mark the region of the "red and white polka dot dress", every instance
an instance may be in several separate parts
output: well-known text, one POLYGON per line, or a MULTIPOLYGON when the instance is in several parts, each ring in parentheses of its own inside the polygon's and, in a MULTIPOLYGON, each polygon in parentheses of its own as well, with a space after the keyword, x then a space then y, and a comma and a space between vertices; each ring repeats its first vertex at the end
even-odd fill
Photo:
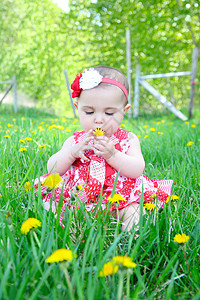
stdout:
MULTIPOLYGON (((48 174, 45 175, 40 178, 42 195, 45 209, 49 210, 50 206, 50 200, 52 197, 52 210, 56 215, 56 209, 62 192, 64 198, 62 210, 63 212, 66 207, 77 207, 78 203, 75 202, 77 198, 82 202, 85 203, 85 209, 88 211, 94 207, 98 201, 102 186, 103 186, 103 194, 102 207, 106 208, 107 199, 112 193, 114 183, 117 175, 117 171, 109 165, 102 157, 95 155, 92 150, 87 150, 85 154, 89 159, 88 163, 81 159, 77 159, 66 173, 62 177, 64 180, 64 187, 56 187, 53 196, 42 183, 48 174)), ((167 197, 171 194, 171 190, 173 186, 173 180, 151 180, 143 175, 134 179, 119 175, 117 181, 115 193, 120 195, 126 199, 126 201, 120 201, 119 210, 135 202, 139 204, 142 191, 143 189, 144 201, 152 202, 156 194, 157 202, 158 200, 157 206, 162 206, 166 203, 167 197)), ((128 139, 128 131, 119 128, 115 134, 110 137, 110 139, 114 144, 116 149, 123 153, 127 153, 130 146, 128 139)), ((84 140, 86 132, 84 131, 74 133, 74 144, 84 140)), ((35 180, 35 187, 38 191, 38 180, 35 180)), ((114 203, 112 209, 113 211, 115 208, 114 203)))

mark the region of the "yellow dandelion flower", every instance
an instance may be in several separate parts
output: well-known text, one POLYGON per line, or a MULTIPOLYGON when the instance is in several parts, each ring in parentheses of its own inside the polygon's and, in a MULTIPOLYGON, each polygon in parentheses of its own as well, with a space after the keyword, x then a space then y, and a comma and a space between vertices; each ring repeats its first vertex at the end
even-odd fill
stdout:
POLYGON ((25 147, 23 147, 19 149, 19 152, 23 152, 27 151, 27 148, 25 147))
POLYGON ((120 127, 125 127, 125 124, 121 124, 120 127))
POLYGON ((159 121, 156 123, 159 125, 162 123, 159 121))
POLYGON ((22 138, 21 140, 20 138, 19 143, 25 143, 25 142, 22 138))
POLYGON ((53 124, 47 128, 50 130, 54 129, 58 126, 57 125, 53 124))
POLYGON ((155 128, 150 128, 150 131, 155 132, 155 128))
POLYGON ((179 199, 179 196, 175 195, 170 195, 172 196, 168 196, 166 202, 167 204, 171 198, 171 201, 175 201, 179 199))
POLYGON ((161 120, 161 123, 165 123, 165 120, 161 120))
POLYGON ((184 123, 187 125, 190 123, 187 121, 184 123))
POLYGON ((16 121, 15 117, 14 119, 13 117, 12 121, 16 121))
POLYGON ((99 276, 99 277, 103 277, 117 273, 117 272, 119 268, 119 266, 114 263, 115 262, 110 261, 106 263, 105 263, 102 270, 100 271, 99 276))
POLYGON ((43 121, 39 123, 41 124, 39 125, 42 125, 46 122, 43 121))
POLYGON ((193 141, 189 141, 187 144, 187 146, 191 146, 195 143, 193 141))
POLYGON ((155 204, 148 202, 147 201, 144 205, 144 208, 148 210, 152 210, 151 211, 155 209, 156 205, 155 207, 155 204))
POLYGON ((105 135, 105 131, 101 128, 97 128, 92 132, 97 136, 104 136, 105 135))
POLYGON ((124 256, 115 256, 114 258, 113 256, 113 260, 112 258, 113 262, 117 265, 121 265, 120 264, 125 267, 128 268, 134 268, 136 267, 136 263, 133 262, 131 258, 132 257, 124 256))
POLYGON ((42 183, 45 187, 46 185, 46 188, 48 188, 52 189, 57 187, 61 185, 63 181, 62 177, 57 173, 53 174, 51 174, 46 177, 42 183))
POLYGON ((21 233, 27 235, 27 234, 30 230, 34 228, 41 227, 41 222, 35 218, 30 218, 25 221, 23 223, 20 230, 21 230, 21 233))
POLYGON ((1 193, 0 194, 0 198, 2 198, 3 197, 1 193))
POLYGON ((34 130, 31 132, 34 134, 36 134, 36 131, 34 130))
POLYGON ((9 135, 5 135, 4 138, 11 138, 11 136, 9 135))
POLYGON ((176 234, 174 238, 174 242, 176 242, 180 244, 184 244, 184 243, 188 242, 189 238, 189 236, 187 236, 187 235, 183 233, 184 234, 176 234))
POLYGON ((4 216, 7 218, 9 218, 11 216, 11 212, 9 212, 4 216))
POLYGON ((114 194, 114 196, 112 197, 110 196, 106 199, 111 203, 119 203, 121 201, 126 201, 126 199, 120 195, 118 194, 114 194))
POLYGON ((85 184, 79 184, 77 187, 78 191, 79 190, 83 189, 84 185, 85 184))
POLYGON ((137 134, 137 137, 140 138, 140 136, 141 135, 137 134))
POLYGON ((144 139, 148 138, 148 135, 146 135, 145 134, 144 139))
POLYGON ((71 129, 68 127, 66 127, 66 131, 69 132, 71 132, 71 129))
POLYGON ((7 125, 9 128, 14 126, 13 125, 13 124, 8 123, 7 125))
POLYGON ((24 187, 26 191, 30 191, 31 189, 31 185, 30 181, 26 181, 28 182, 25 182, 24 187))
POLYGON ((143 128, 146 129, 150 126, 148 125, 144 125, 143 128))
POLYGON ((73 258, 73 252, 71 250, 67 249, 66 249, 62 248, 64 249, 59 249, 53 252, 45 261, 47 263, 52 263, 56 262, 69 261, 71 262, 73 258))
POLYGON ((19 150, 19 152, 23 152, 27 151, 27 148, 25 147, 21 147, 19 150))
POLYGON ((47 146, 43 144, 44 145, 40 145, 39 148, 40 149, 45 148, 47 146))
POLYGON ((192 123, 191 128, 196 128, 196 126, 197 125, 193 124, 192 123))
POLYGON ((24 121, 25 119, 25 117, 20 118, 24 121))
POLYGON ((62 129, 60 130, 64 129, 64 127, 60 125, 57 125, 57 129, 62 129))
POLYGON ((31 137, 27 137, 23 140, 28 141, 32 141, 32 138, 31 137))

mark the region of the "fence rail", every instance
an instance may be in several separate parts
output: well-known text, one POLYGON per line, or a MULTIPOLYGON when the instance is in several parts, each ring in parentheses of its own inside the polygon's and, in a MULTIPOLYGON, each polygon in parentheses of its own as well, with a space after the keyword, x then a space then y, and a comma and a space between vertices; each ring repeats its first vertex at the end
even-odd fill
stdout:
POLYGON ((192 71, 174 72, 159 74, 140 75, 140 65, 136 66, 135 86, 134 99, 134 117, 137 117, 139 113, 139 102, 140 84, 155 97, 171 111, 178 117, 183 120, 187 120, 187 117, 174 107, 172 103, 169 101, 162 95, 151 85, 144 79, 148 79, 165 78, 171 77, 175 77, 191 75, 191 91, 190 95, 189 114, 189 118, 191 118, 193 113, 193 104, 194 94, 195 80, 197 71, 198 53, 198 49, 196 46, 193 50, 192 61, 192 71))
POLYGON ((1 105, 3 101, 11 89, 13 88, 13 93, 14 109, 15 114, 17 111, 17 87, 16 76, 14 75, 11 80, 0 81, 0 84, 6 84, 10 83, 10 84, 5 92, 3 96, 0 100, 0 103, 1 105))
POLYGON ((148 75, 140 76, 141 79, 152 79, 161 78, 172 77, 176 77, 190 75, 193 73, 190 71, 186 71, 184 72, 175 72, 160 74, 156 74, 148 75))

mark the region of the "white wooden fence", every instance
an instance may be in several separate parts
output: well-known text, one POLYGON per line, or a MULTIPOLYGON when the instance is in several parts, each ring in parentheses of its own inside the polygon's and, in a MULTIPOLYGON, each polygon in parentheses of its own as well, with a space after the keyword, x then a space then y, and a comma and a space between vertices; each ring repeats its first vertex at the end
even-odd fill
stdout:
POLYGON ((140 85, 141 85, 154 96, 164 105, 174 114, 178 117, 183 120, 187 120, 187 117, 182 113, 169 101, 151 85, 145 80, 148 79, 153 79, 160 78, 175 77, 191 75, 191 89, 190 98, 189 113, 189 117, 191 117, 193 113, 193 107, 194 89, 196 74, 197 69, 198 53, 198 49, 196 46, 193 50, 192 69, 192 71, 178 72, 159 74, 146 75, 142 76, 140 74, 140 65, 136 66, 135 86, 134 101, 134 117, 137 117, 139 113, 139 99, 140 85))

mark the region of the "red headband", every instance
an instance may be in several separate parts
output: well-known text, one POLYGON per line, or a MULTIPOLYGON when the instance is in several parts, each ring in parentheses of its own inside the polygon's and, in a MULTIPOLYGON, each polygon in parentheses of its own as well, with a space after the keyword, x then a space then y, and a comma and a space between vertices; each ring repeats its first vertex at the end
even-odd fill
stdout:
POLYGON ((103 83, 108 83, 116 86, 120 88, 124 93, 127 99, 128 99, 128 92, 124 85, 117 81, 113 79, 107 78, 100 75, 98 71, 92 68, 89 69, 84 71, 86 72, 78 74, 77 75, 75 79, 71 85, 71 89, 73 90, 72 94, 72 98, 78 97, 83 89, 84 90, 85 90, 93 88, 97 86, 102 82, 103 83))

